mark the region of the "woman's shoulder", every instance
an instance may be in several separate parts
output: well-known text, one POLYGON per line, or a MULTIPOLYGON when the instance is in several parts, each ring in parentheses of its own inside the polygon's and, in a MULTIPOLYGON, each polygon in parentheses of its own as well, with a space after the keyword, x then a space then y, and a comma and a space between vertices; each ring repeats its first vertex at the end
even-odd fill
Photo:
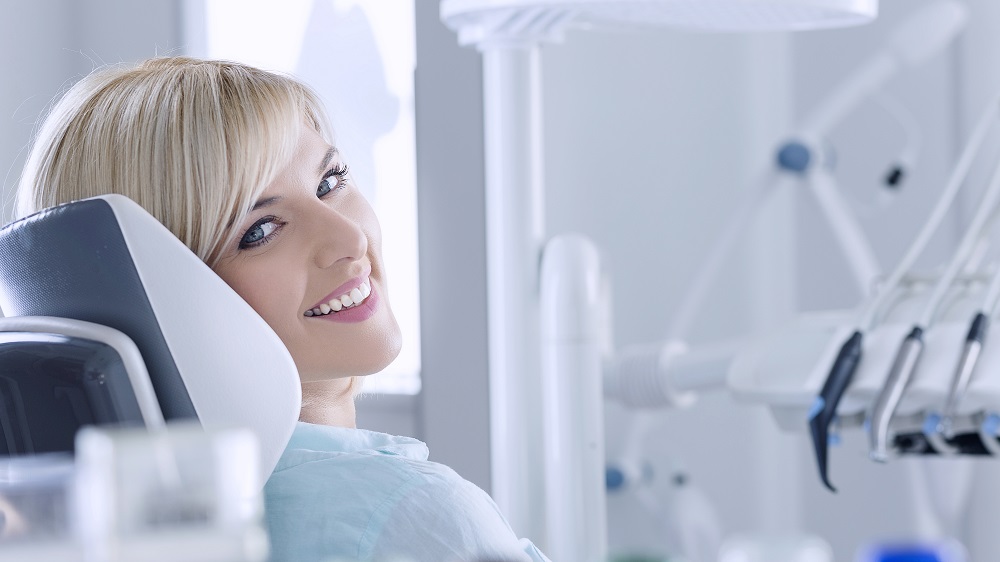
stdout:
POLYGON ((427 533, 447 535, 447 541, 455 541, 455 533, 414 526, 417 521, 444 523, 442 515, 451 514, 468 524, 479 527, 473 520, 484 520, 507 527, 489 496, 446 466, 428 460, 426 445, 414 439, 340 428, 300 427, 297 431, 278 466, 265 487, 266 514, 275 553, 289 549, 293 550, 275 559, 290 560, 311 551, 367 560, 368 555, 414 541, 427 541, 427 533), (328 540, 337 536, 336 545, 328 540))
POLYGON ((268 482, 264 492, 272 494, 292 485, 294 491, 300 492, 303 481, 323 486, 311 492, 317 494, 336 494, 342 496, 346 491, 342 488, 362 489, 366 497, 372 498, 389 493, 406 484, 431 484, 459 477, 451 469, 428 460, 428 450, 425 444, 415 439, 359 429, 330 427, 299 423, 287 447, 268 482))

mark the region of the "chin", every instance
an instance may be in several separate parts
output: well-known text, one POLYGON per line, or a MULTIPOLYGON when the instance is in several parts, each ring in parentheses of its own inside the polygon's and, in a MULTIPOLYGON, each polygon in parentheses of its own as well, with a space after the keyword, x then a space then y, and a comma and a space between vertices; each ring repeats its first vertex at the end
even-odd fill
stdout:
POLYGON ((386 334, 384 343, 381 347, 382 351, 376 361, 371 365, 366 368, 364 373, 358 373, 359 376, 373 374, 383 370, 398 357, 402 347, 402 339, 400 331, 396 325, 395 329, 386 334))
POLYGON ((393 321, 392 328, 379 333, 376 337, 353 347, 355 353, 346 353, 343 349, 335 351, 332 355, 322 355, 318 356, 307 349, 294 350, 292 354, 302 382, 315 382, 340 378, 361 377, 377 373, 383 370, 399 355, 402 345, 402 337, 397 325, 393 321))

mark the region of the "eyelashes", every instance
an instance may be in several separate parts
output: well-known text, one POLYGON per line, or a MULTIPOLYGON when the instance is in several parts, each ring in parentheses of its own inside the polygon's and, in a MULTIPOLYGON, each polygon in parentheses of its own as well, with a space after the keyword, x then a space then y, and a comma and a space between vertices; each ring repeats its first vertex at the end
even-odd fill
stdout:
MULTIPOLYGON (((244 250, 262 246, 270 242, 274 235, 286 224, 273 215, 269 215, 257 220, 252 226, 245 231, 238 244, 239 250, 244 250)), ((343 163, 339 163, 325 173, 316 189, 316 196, 321 199, 346 187, 349 174, 349 167, 343 163)))
POLYGON ((325 173, 316 191, 317 197, 321 198, 332 192, 336 191, 345 187, 346 179, 349 173, 349 169, 346 164, 340 163, 325 173), (330 185, 331 178, 336 178, 335 185, 330 185))
POLYGON ((279 221, 276 216, 266 216, 255 222, 244 234, 239 243, 240 250, 261 246, 269 242, 273 234, 285 224, 279 221))

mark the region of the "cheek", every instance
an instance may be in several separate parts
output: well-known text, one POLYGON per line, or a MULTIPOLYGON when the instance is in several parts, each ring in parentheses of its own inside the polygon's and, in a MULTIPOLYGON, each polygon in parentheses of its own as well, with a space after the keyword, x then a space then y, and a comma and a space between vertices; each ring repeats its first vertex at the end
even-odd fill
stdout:
POLYGON ((284 339, 284 334, 290 321, 289 310, 295 311, 299 304, 293 301, 293 291, 278 289, 288 284, 282 282, 281 275, 282 268, 270 269, 244 267, 238 268, 223 269, 217 272, 224 281, 238 294, 284 339))

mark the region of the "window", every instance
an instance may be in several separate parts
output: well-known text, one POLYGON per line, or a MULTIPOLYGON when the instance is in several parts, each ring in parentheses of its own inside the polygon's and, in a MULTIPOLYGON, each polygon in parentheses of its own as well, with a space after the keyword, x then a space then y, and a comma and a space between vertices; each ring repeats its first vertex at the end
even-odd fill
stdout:
POLYGON ((233 60, 293 75, 310 85, 323 100, 330 115, 339 149, 344 153, 357 183, 379 215, 383 231, 384 254, 392 295, 392 306, 403 333, 403 348, 399 357, 379 375, 366 379, 366 391, 415 395, 420 389, 419 296, 414 115, 415 22, 413 0, 185 0, 186 52, 193 56, 233 60))

